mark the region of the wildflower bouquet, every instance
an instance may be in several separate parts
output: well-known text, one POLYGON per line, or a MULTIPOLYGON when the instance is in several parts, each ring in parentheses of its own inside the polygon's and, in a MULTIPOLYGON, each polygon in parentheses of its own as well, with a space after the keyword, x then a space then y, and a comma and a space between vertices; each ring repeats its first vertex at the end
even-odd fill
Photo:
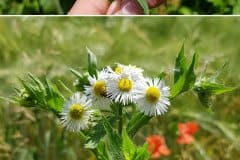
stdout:
MULTIPOLYGON (((184 45, 180 51, 176 59, 173 80, 173 84, 165 83, 165 73, 159 74, 152 78, 144 76, 144 69, 131 65, 125 65, 117 63, 115 66, 108 66, 101 69, 97 69, 97 60, 92 51, 87 48, 88 56, 88 66, 86 71, 82 72, 73 69, 69 70, 78 78, 74 81, 75 91, 70 90, 65 84, 61 83, 64 87, 72 96, 66 98, 56 86, 56 85, 46 78, 42 80, 28 73, 29 80, 19 79, 24 88, 16 89, 16 96, 13 97, 14 102, 26 107, 38 107, 52 112, 59 118, 59 122, 64 128, 70 132, 76 132, 82 135, 85 141, 85 147, 92 151, 99 160, 107 160, 112 159, 121 160, 125 159, 130 160, 143 160, 150 159, 150 155, 147 143, 140 147, 135 145, 132 139, 137 132, 153 118, 162 115, 168 111, 172 100, 179 95, 188 91, 194 91, 204 106, 211 107, 211 96, 220 94, 234 90, 234 87, 226 87, 225 85, 217 83, 217 78, 220 72, 220 70, 213 75, 208 77, 205 76, 205 70, 199 77, 195 74, 195 70, 198 60, 198 52, 194 53, 191 63, 187 64, 187 59, 184 53, 184 45)), ((183 142, 186 134, 184 130, 178 141, 183 142)), ((159 139, 159 137, 152 137, 147 140, 151 141, 155 139, 159 139)), ((169 154, 168 150, 164 149, 164 154, 169 154)), ((160 141, 165 142, 160 137, 160 141)))

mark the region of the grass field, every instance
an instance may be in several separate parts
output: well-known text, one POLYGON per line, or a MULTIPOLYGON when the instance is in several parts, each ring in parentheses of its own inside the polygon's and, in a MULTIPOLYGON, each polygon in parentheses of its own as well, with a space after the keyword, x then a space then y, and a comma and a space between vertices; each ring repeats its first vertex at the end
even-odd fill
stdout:
MULTIPOLYGON (((117 17, 113 18, 95 17, 67 17, 0 17, 0 97, 11 97, 14 93, 13 88, 20 86, 17 77, 25 78, 28 71, 40 77, 46 76, 58 84, 60 90, 64 90, 59 84, 58 79, 65 81, 68 87, 73 88, 72 83, 75 77, 69 72, 69 68, 87 67, 87 56, 85 48, 87 45, 97 55, 100 67, 118 62, 125 64, 133 64, 143 67, 149 76, 162 71, 166 71, 169 86, 171 83, 175 58, 183 43, 185 43, 187 57, 191 57, 195 48, 199 51, 200 57, 198 73, 202 71, 204 64, 208 63, 208 73, 211 74, 225 62, 229 63, 219 80, 225 82, 230 86, 239 86, 240 74, 239 70, 240 50, 240 17, 234 17, 138 17, 117 17)), ((171 151, 171 155, 160 159, 181 159, 188 160, 193 159, 200 160, 237 159, 240 155, 240 121, 239 117, 240 105, 240 92, 238 91, 221 96, 214 97, 213 112, 201 106, 197 98, 190 93, 185 94, 174 100, 168 113, 151 121, 151 125, 145 126, 135 138, 136 144, 142 144, 147 136, 151 134, 160 134, 165 136, 167 144, 171 151), (199 122, 200 130, 196 137, 195 143, 187 146, 177 146, 175 141, 177 123, 189 120, 199 122)), ((0 105, 0 159, 29 160, 56 160, 95 159, 92 155, 84 149, 80 135, 66 132, 60 126, 56 117, 42 110, 26 108, 1 100, 0 105)))

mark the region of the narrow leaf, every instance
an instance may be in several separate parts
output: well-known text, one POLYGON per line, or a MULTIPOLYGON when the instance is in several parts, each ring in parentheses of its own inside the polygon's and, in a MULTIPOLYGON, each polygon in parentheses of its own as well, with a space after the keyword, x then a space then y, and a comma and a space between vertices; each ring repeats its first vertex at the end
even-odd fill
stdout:
POLYGON ((174 76, 174 83, 176 83, 180 76, 183 75, 184 71, 185 73, 187 69, 187 62, 186 58, 184 54, 184 44, 183 44, 181 49, 175 61, 175 65, 174 76))
POLYGON ((132 116, 132 118, 129 122, 127 126, 127 131, 129 136, 132 137, 136 134, 139 129, 143 127, 143 126, 149 122, 152 117, 144 115, 143 113, 138 113, 140 112, 136 113, 132 116))
POLYGON ((143 9, 144 13, 148 15, 150 12, 148 5, 147 0, 138 0, 138 1, 140 5, 143 9))
POLYGON ((123 131, 122 139, 123 137, 123 142, 122 147, 124 155, 126 159, 127 160, 131 160, 133 156, 135 153, 136 148, 132 141, 129 137, 127 132, 125 128, 123 131))
POLYGON ((86 47, 88 54, 88 70, 89 74, 93 77, 93 76, 97 76, 97 59, 95 55, 90 49, 86 47))

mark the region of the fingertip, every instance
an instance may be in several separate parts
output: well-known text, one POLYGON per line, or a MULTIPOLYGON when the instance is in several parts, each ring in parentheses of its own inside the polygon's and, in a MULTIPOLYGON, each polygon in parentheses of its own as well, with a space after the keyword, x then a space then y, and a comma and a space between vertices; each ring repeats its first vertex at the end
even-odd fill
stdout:
POLYGON ((121 6, 121 0, 116 0, 112 2, 108 9, 107 14, 107 15, 111 15, 115 14, 120 10, 121 6))

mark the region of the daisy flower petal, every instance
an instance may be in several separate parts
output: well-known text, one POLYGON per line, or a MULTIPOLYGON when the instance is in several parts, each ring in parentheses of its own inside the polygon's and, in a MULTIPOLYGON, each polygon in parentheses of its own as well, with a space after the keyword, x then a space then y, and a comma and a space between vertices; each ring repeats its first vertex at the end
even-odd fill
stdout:
POLYGON ((85 129, 89 126, 91 122, 90 121, 92 118, 92 110, 90 109, 91 105, 91 100, 87 99, 87 97, 79 93, 75 93, 65 104, 63 110, 61 114, 61 123, 68 131, 77 132, 85 129))
POLYGON ((93 77, 89 76, 88 79, 90 83, 90 86, 85 86, 85 93, 93 102, 93 106, 100 109, 109 109, 109 108, 111 101, 108 97, 107 99, 107 86, 109 74, 107 70, 103 70, 97 73, 98 74, 97 77, 93 77))
POLYGON ((127 66, 119 64, 118 65, 115 69, 115 71, 108 67, 108 70, 110 74, 109 82, 107 85, 108 97, 111 98, 114 102, 119 103, 117 102, 124 104, 122 105, 126 105, 129 103, 135 102, 134 101, 133 97, 136 95, 136 90, 139 85, 144 79, 142 73, 143 70, 134 66, 129 65, 127 66))
POLYGON ((166 86, 163 80, 161 80, 156 78, 154 79, 146 79, 145 83, 141 84, 137 87, 137 94, 134 98, 138 106, 138 109, 146 115, 153 116, 161 115, 167 112, 168 107, 170 104, 169 98, 168 98, 170 94, 169 87, 166 86))

